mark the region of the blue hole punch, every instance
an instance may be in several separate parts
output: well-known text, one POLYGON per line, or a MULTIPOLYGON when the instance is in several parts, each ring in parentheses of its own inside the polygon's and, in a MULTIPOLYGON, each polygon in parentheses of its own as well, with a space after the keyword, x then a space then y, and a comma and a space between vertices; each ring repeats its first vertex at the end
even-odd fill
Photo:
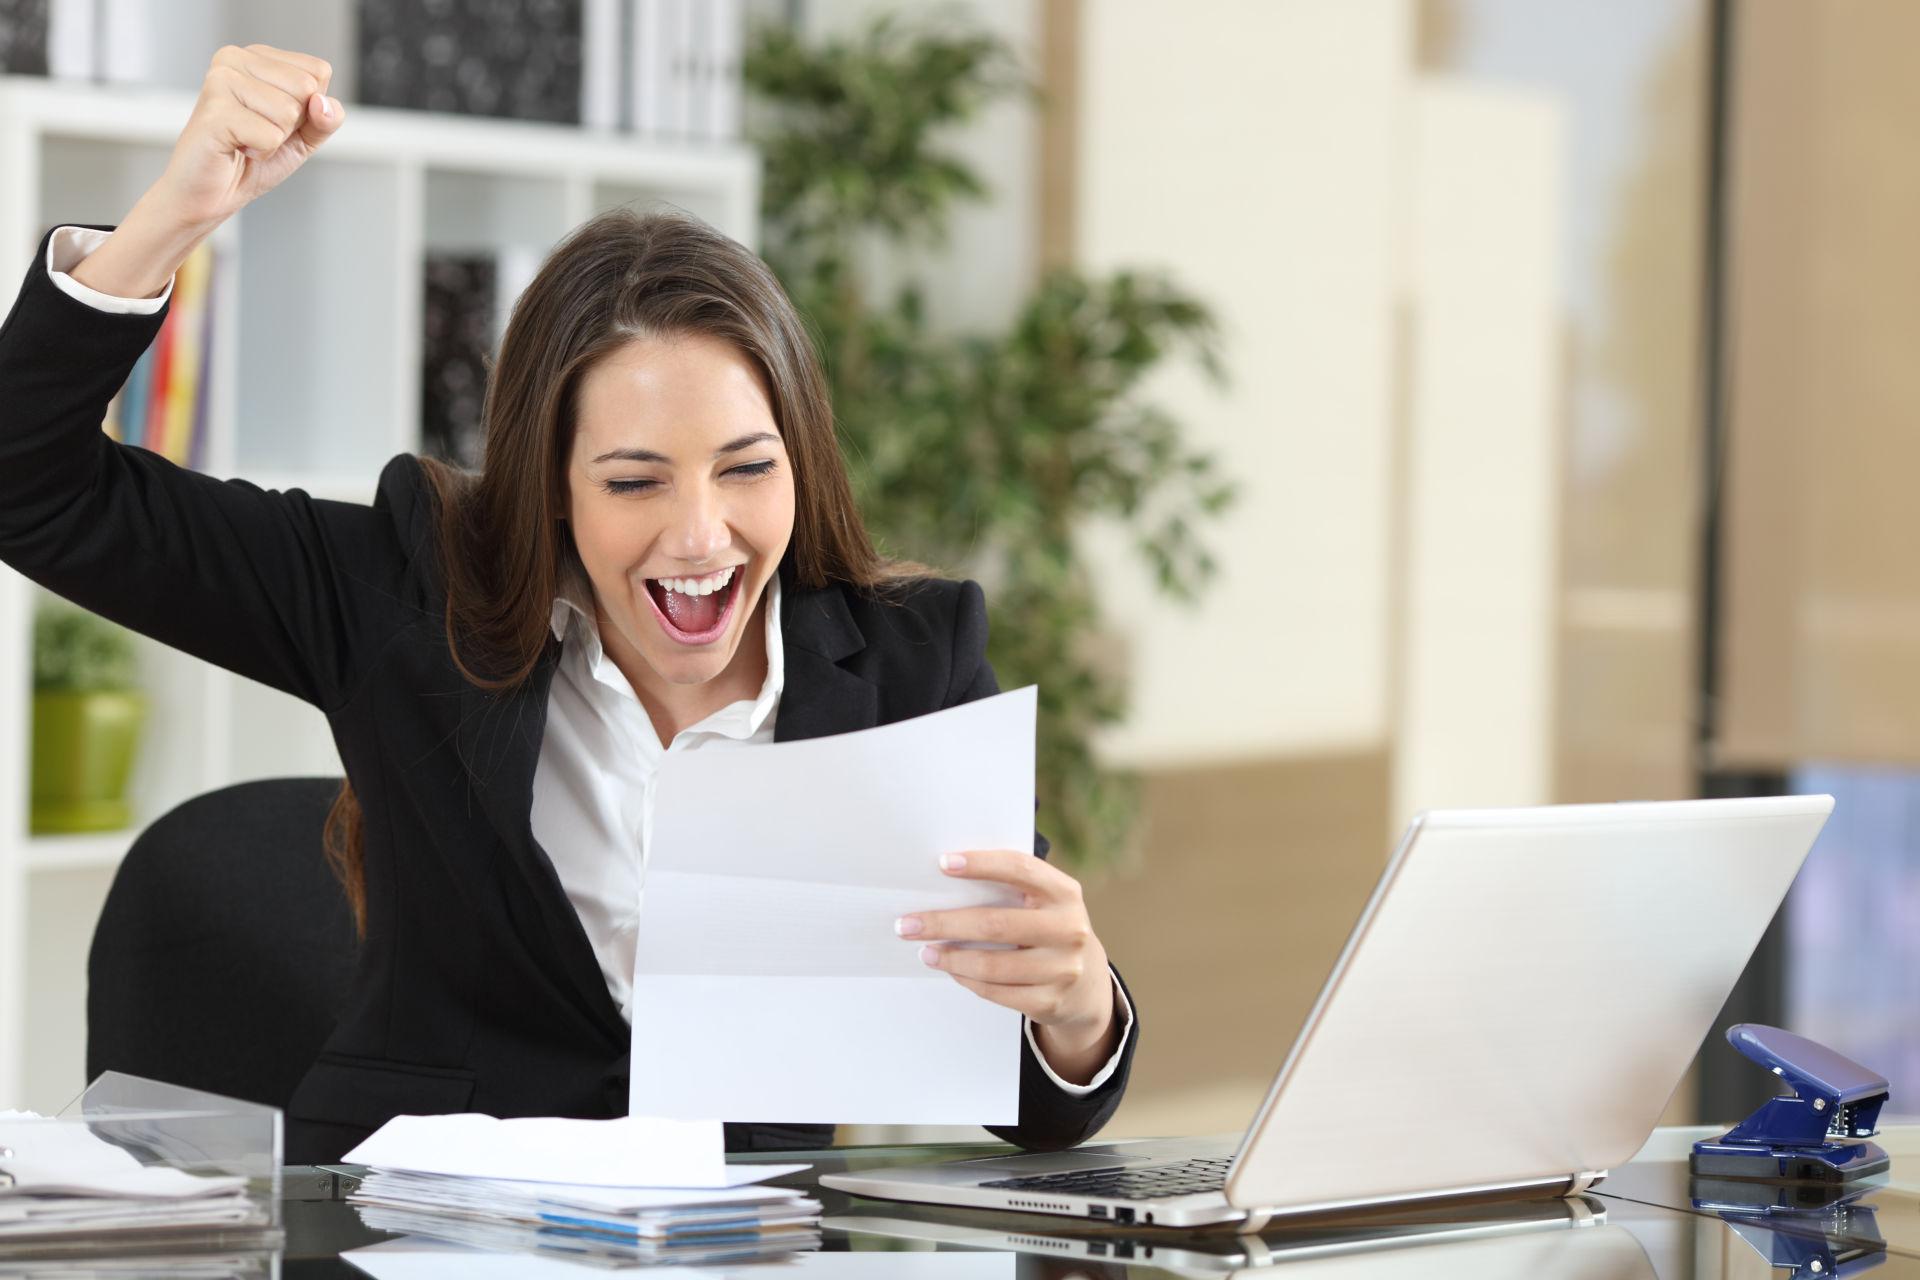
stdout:
POLYGON ((1877 1118, 1890 1090, 1885 1078, 1819 1044, 1778 1028, 1749 1023, 1731 1026, 1725 1036, 1737 1050, 1790 1085, 1793 1095, 1771 1098, 1743 1122, 1719 1138, 1695 1142, 1689 1164, 1694 1175, 1701 1177, 1844 1183, 1885 1171, 1890 1163, 1884 1150, 1867 1139, 1877 1132, 1877 1118))

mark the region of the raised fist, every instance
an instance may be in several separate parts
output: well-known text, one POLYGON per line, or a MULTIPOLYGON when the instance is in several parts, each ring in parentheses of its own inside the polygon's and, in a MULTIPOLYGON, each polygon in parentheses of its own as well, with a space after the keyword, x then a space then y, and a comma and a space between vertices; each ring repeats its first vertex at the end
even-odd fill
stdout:
POLYGON ((149 194, 155 214, 184 227, 211 229, 291 176, 344 121, 342 104, 327 96, 331 65, 317 57, 256 44, 244 47, 224 46, 215 53, 190 117, 174 147, 166 170, 149 194))

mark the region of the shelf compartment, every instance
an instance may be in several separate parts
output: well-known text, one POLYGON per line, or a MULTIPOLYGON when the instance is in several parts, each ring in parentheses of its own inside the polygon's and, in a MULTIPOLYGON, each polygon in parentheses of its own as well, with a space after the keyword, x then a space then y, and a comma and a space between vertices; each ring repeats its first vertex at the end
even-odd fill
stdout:
POLYGON ((297 186, 273 192, 238 213, 240 256, 235 460, 239 474, 262 470, 373 474, 411 439, 413 413, 405 394, 418 341, 414 311, 396 304, 396 279, 413 270, 401 233, 405 176, 397 165, 321 161, 297 175, 297 186))

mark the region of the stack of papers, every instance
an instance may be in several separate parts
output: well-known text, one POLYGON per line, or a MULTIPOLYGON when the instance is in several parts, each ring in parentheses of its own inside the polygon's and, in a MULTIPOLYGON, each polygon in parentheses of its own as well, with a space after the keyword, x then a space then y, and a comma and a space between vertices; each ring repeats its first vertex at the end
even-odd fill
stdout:
POLYGON ((757 1186, 704 1189, 619 1188, 377 1172, 369 1176, 352 1196, 366 1225, 378 1230, 419 1236, 498 1251, 525 1251, 629 1262, 708 1261, 760 1256, 819 1247, 820 1203, 796 1192, 757 1186))
POLYGON ((38 1245, 69 1239, 92 1239, 113 1233, 190 1233, 267 1225, 269 1218, 264 1206, 248 1196, 245 1180, 238 1177, 202 1177, 173 1168, 142 1166, 130 1152, 102 1140, 82 1121, 49 1119, 30 1112, 0 1111, 0 1247, 31 1241, 38 1245))
POLYGON ((735 1259, 818 1247, 819 1203, 801 1192, 754 1184, 808 1167, 804 1165, 727 1166, 719 1122, 662 1121, 635 1117, 604 1121, 454 1115, 397 1117, 343 1158, 372 1170, 351 1197, 368 1227, 494 1250, 528 1251, 612 1264, 735 1259))

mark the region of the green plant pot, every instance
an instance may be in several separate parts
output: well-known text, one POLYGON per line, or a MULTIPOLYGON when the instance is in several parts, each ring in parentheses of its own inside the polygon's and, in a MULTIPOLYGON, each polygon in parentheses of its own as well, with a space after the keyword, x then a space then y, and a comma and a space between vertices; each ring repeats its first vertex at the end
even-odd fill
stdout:
POLYGON ((35 694, 32 753, 30 830, 37 834, 118 830, 130 825, 133 818, 125 793, 141 728, 147 715, 147 698, 133 691, 45 692, 35 694))

